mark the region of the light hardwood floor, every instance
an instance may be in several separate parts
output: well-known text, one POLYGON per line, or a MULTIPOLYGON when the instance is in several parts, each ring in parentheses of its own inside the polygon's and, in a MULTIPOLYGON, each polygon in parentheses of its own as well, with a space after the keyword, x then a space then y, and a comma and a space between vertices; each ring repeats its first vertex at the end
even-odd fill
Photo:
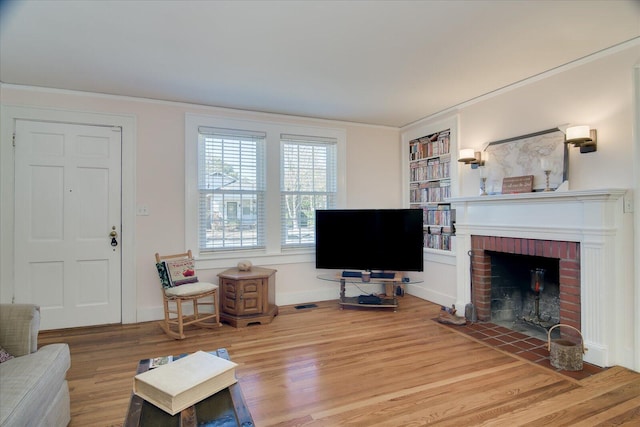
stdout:
POLYGON ((138 361, 149 357, 225 347, 238 366, 237 373, 246 402, 257 426, 414 426, 432 424, 447 426, 583 426, 640 425, 640 374, 616 366, 580 382, 488 346, 433 321, 440 307, 412 296, 404 296, 397 312, 360 309, 340 310, 336 301, 320 302, 317 308, 297 310, 292 306, 280 307, 280 313, 271 324, 236 329, 226 325, 218 330, 189 330, 191 337, 180 342, 167 338, 156 322, 40 332, 39 343, 66 342, 70 344, 72 365, 68 375, 71 397, 72 426, 115 426, 123 423, 138 361))

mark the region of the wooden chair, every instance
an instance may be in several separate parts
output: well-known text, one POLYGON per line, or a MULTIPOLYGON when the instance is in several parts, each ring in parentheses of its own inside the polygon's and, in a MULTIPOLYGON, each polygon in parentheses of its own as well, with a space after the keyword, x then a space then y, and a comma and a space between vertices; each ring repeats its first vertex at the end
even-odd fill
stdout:
MULTIPOLYGON (((210 283, 198 281, 170 287, 163 283, 164 320, 160 324, 166 334, 175 339, 185 339, 184 327, 190 325, 206 328, 214 328, 221 327, 219 312, 218 285, 210 283), (182 304, 190 301, 193 305, 193 315, 184 315, 182 304), (199 306, 213 306, 213 312, 200 313, 199 306), (213 302, 208 298, 212 297, 213 302)), ((193 260, 191 249, 185 253, 161 256, 157 252, 155 255, 156 263, 160 264, 164 261, 193 260)), ((160 277, 163 282, 162 272, 159 270, 160 277)))

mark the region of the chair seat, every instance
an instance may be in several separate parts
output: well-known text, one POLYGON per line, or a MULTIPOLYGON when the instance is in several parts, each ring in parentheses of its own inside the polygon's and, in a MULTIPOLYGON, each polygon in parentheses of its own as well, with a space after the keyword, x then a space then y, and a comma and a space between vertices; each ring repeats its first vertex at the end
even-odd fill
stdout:
POLYGON ((218 289, 218 285, 206 282, 195 282, 165 289, 165 294, 169 297, 183 297, 200 294, 205 292, 209 292, 218 289))

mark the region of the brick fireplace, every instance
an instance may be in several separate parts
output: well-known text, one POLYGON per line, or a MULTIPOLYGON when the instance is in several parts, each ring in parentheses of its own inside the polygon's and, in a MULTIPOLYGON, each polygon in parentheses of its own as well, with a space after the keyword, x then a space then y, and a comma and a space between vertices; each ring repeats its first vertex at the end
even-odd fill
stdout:
POLYGON ((473 288, 472 300, 476 308, 479 320, 491 321, 492 279, 495 275, 491 267, 492 263, 491 258, 498 253, 557 259, 559 263, 558 283, 559 287, 559 322, 570 325, 581 330, 580 244, 573 242, 506 237, 471 235, 471 246, 472 254, 471 261, 473 274, 472 278, 473 288))
POLYGON ((560 322, 578 328, 581 332, 588 350, 584 357, 585 362, 604 367, 616 364, 632 368, 635 364, 635 342, 634 327, 630 321, 635 310, 633 288, 630 284, 633 273, 632 232, 623 208, 624 189, 604 189, 600 190, 544 192, 451 198, 450 202, 456 211, 456 238, 454 244, 456 263, 456 307, 463 307, 472 300, 470 267, 473 263, 473 299, 480 319, 490 319, 491 281, 491 253, 504 253, 518 255, 530 255, 557 259, 559 263, 560 322))

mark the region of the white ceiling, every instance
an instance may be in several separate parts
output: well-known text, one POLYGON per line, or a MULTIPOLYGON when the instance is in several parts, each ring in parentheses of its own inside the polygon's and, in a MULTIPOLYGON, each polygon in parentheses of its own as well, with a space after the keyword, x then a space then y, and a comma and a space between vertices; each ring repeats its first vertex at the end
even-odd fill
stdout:
POLYGON ((41 1, 0 2, 0 81, 5 83, 113 94, 400 127, 498 89, 640 36, 640 0, 600 1, 480 1, 104 1, 41 1))

